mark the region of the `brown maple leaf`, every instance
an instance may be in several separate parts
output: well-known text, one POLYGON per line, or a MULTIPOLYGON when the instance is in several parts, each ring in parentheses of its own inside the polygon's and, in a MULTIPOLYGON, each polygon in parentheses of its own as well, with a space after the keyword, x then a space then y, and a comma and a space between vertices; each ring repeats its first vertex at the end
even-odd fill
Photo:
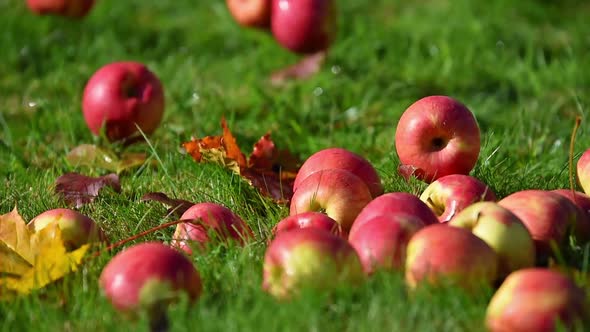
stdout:
POLYGON ((116 192, 121 192, 121 187, 118 175, 112 173, 104 176, 94 177, 87 176, 77 173, 71 172, 63 175, 57 178, 55 184, 55 192, 68 204, 78 208, 85 204, 92 202, 96 198, 103 187, 111 187, 116 192))

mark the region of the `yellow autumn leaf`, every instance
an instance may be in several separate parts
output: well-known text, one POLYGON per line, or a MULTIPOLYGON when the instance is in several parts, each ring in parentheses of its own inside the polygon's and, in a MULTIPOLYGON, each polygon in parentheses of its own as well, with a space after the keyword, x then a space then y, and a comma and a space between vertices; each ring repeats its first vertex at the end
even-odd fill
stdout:
POLYGON ((28 228, 25 222, 15 207, 11 212, 0 216, 0 275, 5 274, 15 274, 19 275, 23 273, 32 266, 34 258, 34 253, 32 248, 33 234, 28 228))

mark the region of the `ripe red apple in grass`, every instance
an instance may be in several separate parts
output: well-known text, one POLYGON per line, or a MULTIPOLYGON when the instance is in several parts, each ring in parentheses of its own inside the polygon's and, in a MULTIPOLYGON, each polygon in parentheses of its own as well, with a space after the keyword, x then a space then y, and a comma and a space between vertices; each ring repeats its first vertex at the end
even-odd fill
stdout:
POLYGON ((74 250, 88 243, 106 241, 107 237, 99 226, 90 218, 74 210, 63 208, 57 208, 48 210, 38 215, 29 222, 28 226, 32 231, 37 232, 51 224, 57 223, 61 231, 62 240, 67 250, 74 250))
POLYGON ((429 207, 415 195, 403 192, 386 193, 371 200, 361 211, 354 221, 350 230, 349 237, 366 223, 378 216, 395 216, 399 214, 406 216, 412 216, 418 226, 423 226, 438 223, 437 217, 429 207))
POLYGON ((586 303, 584 290, 576 285, 570 278, 558 271, 542 268, 529 268, 515 271, 506 278, 489 302, 486 314, 486 326, 490 332, 521 332, 562 331, 558 327, 564 328, 568 331, 574 331, 579 324, 590 324, 590 309, 586 303))
POLYGON ((287 49, 295 53, 306 54, 327 50, 336 37, 337 27, 337 17, 335 1, 331 0, 272 0, 271 7, 271 32, 278 43, 287 49))
POLYGON ((325 230, 338 236, 342 236, 342 231, 340 225, 333 219, 323 213, 314 211, 309 211, 285 217, 278 222, 273 229, 273 233, 275 236, 280 233, 290 231, 296 229, 311 227, 325 230))
POLYGON ((145 135, 151 135, 158 127, 162 119, 165 107, 164 90, 158 77, 143 64, 129 61, 130 62, 113 62, 102 67, 92 75, 85 87, 83 95, 82 106, 85 121, 91 132, 98 136, 103 129, 109 141, 116 141, 128 138, 134 135, 139 135, 137 128, 138 126, 145 135))
POLYGON ((301 166, 294 181, 293 190, 296 191, 301 182, 311 174, 320 170, 330 169, 335 168, 347 170, 359 177, 365 182, 370 191, 373 198, 383 194, 384 189, 379 175, 371 163, 363 157, 353 152, 343 148, 332 147, 321 150, 309 156, 301 166))
POLYGON ((249 27, 265 29, 270 29, 270 24, 271 0, 225 0, 229 11, 238 24, 245 27, 249 27))
POLYGON ((527 228, 518 217, 507 209, 494 202, 477 202, 467 207, 458 213, 448 224, 449 226, 460 227, 469 230, 474 234, 484 240, 498 254, 499 260, 498 274, 499 278, 503 278, 512 272, 519 269, 531 267, 535 265, 535 246, 532 238, 527 228))
POLYGON ((271 241, 265 253, 263 265, 263 282, 262 286, 265 291, 280 299, 285 299, 293 296, 305 288, 309 288, 324 291, 328 291, 340 285, 355 285, 364 279, 363 269, 356 251, 346 240, 327 231, 316 228, 308 227, 280 233, 271 241))
POLYGON ((156 242, 148 242, 131 246, 120 252, 110 260, 101 272, 99 284, 103 293, 117 310, 129 316, 134 316, 141 310, 146 310, 153 325, 167 325, 165 311, 168 304, 176 299, 184 292, 190 301, 195 300, 201 295, 202 285, 200 274, 186 256, 164 244, 156 242))
POLYGON ((407 246, 407 253, 405 265, 405 278, 407 284, 412 290, 423 283, 436 286, 443 284, 451 284, 472 291, 479 287, 486 286, 491 286, 497 277, 498 269, 498 257, 495 251, 484 241, 466 229, 449 226, 445 224, 433 224, 418 230, 412 237, 407 246))
POLYGON ((218 241, 226 241, 231 240, 242 245, 254 237, 252 230, 240 217, 227 207, 213 202, 204 202, 193 205, 185 211, 181 217, 182 220, 196 219, 192 222, 189 222, 177 224, 175 232, 173 236, 172 246, 182 250, 189 255, 193 253, 193 247, 197 247, 202 249, 213 240, 218 241))
POLYGON ((553 254, 553 247, 561 248, 570 228, 575 224, 579 209, 567 198, 559 194, 550 191, 534 189, 528 189, 513 193, 498 201, 498 204, 514 213, 526 226, 535 242, 536 252, 537 259, 542 261, 553 254))
POLYGON ((580 213, 578 215, 576 219, 576 223, 573 231, 579 243, 584 243, 590 241, 590 197, 584 193, 577 191, 573 191, 569 189, 557 189, 551 191, 561 195, 567 198, 571 201, 580 209, 580 213))
POLYGON ((362 209, 372 200, 371 194, 366 184, 357 176, 346 170, 334 168, 322 170, 312 173, 299 184, 291 199, 290 208, 290 216, 309 211, 319 211, 324 212, 330 217, 337 221, 342 228, 343 232, 347 234, 353 222, 362 209))
POLYGON ((392 215, 381 215, 369 220, 355 230, 355 232, 350 234, 348 241, 354 247, 358 254, 366 274, 371 274, 380 269, 391 270, 402 270, 404 266, 406 255, 406 249, 409 239, 422 227, 421 223, 417 223, 415 216, 405 215, 400 213, 392 215))
POLYGON ((445 96, 428 96, 417 101, 405 110, 397 125, 395 136, 395 144, 397 153, 401 163, 402 169, 412 169, 411 173, 418 178, 428 183, 446 175, 455 174, 469 174, 476 164, 480 150, 480 131, 476 120, 472 112, 464 105, 455 99, 445 96))
POLYGON ((441 177, 429 184, 420 197, 437 215, 440 222, 448 222, 458 213, 463 209, 474 203, 482 201, 496 201, 496 194, 484 183, 478 179, 469 175, 457 174, 452 174, 441 177))
POLYGON ((576 164, 576 169, 578 181, 584 192, 585 193, 590 195, 590 148, 582 153, 576 164))
POLYGON ((95 2, 94 0, 27 0, 26 3, 29 9, 36 14, 41 15, 55 15, 73 18, 81 18, 87 15, 92 7, 94 6, 95 2))

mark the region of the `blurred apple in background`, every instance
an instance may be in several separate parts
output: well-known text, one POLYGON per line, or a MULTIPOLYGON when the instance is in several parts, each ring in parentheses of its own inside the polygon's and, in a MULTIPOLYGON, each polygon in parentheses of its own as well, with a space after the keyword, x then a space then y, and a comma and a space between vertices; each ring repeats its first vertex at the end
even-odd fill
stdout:
POLYGON ((460 227, 469 230, 474 234, 482 239, 491 247, 495 250, 499 258, 498 277, 502 278, 514 271, 520 269, 534 266, 535 262, 535 246, 531 236, 525 225, 513 213, 494 202, 478 202, 467 207, 456 215, 448 224, 449 226, 460 227))
POLYGON ((74 250, 88 243, 106 241, 106 236, 97 224, 90 218, 74 210, 63 208, 58 208, 45 211, 38 215, 29 222, 28 226, 32 231, 37 232, 51 224, 57 223, 61 231, 62 239, 67 250, 74 250))
POLYGON ((575 226, 573 231, 579 244, 582 244, 586 242, 590 241, 590 197, 584 193, 577 191, 573 191, 569 189, 557 189, 551 191, 561 195, 567 198, 575 204, 579 209, 580 207, 580 212, 577 217, 575 226))
POLYGON ((331 0, 272 0, 271 7, 271 30, 274 37, 278 43, 287 49, 295 53, 308 54, 324 51, 329 47, 336 37, 337 29, 337 17, 335 1, 331 0))
POLYGON ((192 206, 184 212, 180 219, 188 220, 195 219, 193 222, 189 222, 177 224, 171 245, 182 250, 189 255, 193 253, 193 247, 203 248, 213 241, 222 242, 230 240, 242 245, 254 237, 251 229, 240 217, 228 208, 220 204, 209 202, 203 202, 192 206))
POLYGON ((290 216, 309 211, 320 211, 325 213, 330 217, 337 221, 341 227, 343 232, 347 235, 352 224, 357 216, 361 211, 372 199, 371 194, 366 184, 357 176, 346 170, 334 168, 322 170, 312 173, 299 184, 292 197, 290 205, 290 216))
POLYGON ((430 184, 423 192, 420 197, 437 215, 440 222, 447 222, 463 209, 474 203, 482 201, 496 201, 496 196, 492 190, 486 184, 474 177, 468 175, 456 174, 442 176, 430 184))
POLYGON ((516 271, 508 276, 493 296, 488 305, 486 316, 486 326, 490 332, 528 332, 551 331, 583 331, 583 322, 590 323, 590 309, 586 303, 584 290, 576 285, 570 278, 557 271, 543 268, 530 268, 516 271))
POLYGON ((383 194, 383 188, 379 174, 377 172, 370 162, 363 157, 351 151, 341 148, 336 147, 323 149, 309 156, 301 166, 294 181, 293 189, 296 191, 301 182, 311 174, 320 170, 330 169, 335 168, 347 170, 354 174, 364 181, 369 189, 373 198, 383 194))
POLYGON ((301 228, 313 227, 325 230, 338 236, 342 236, 342 231, 340 225, 333 219, 323 213, 314 211, 309 211, 285 217, 278 222, 273 229, 273 233, 275 236, 279 233, 301 228))
POLYGON ((247 27, 266 29, 270 29, 270 18, 271 0, 225 0, 230 13, 239 25, 247 27))
POLYGON ((453 174, 469 174, 476 164, 480 150, 480 131, 476 120, 472 112, 464 105, 455 99, 445 96, 429 96, 416 101, 405 110, 398 123, 395 134, 395 147, 401 163, 400 171, 405 177, 413 175, 422 180, 429 183, 443 176, 453 174))
POLYGON ((590 194, 590 148, 583 152, 578 161, 576 165, 576 169, 578 181, 583 190, 585 194, 590 194))
POLYGON ((143 64, 136 62, 114 62, 104 66, 94 73, 85 86, 82 103, 83 114, 87 125, 94 135, 99 135, 104 128, 107 138, 111 141, 122 140, 138 134, 137 126, 147 135, 151 134, 157 129, 162 119, 165 105, 163 88, 159 78, 143 64))
POLYGON ((263 282, 262 286, 265 291, 280 299, 288 298, 305 288, 327 291, 344 284, 355 285, 364 280, 364 272, 357 253, 346 240, 327 231, 315 228, 301 228, 278 234, 267 247, 263 264, 263 282))
POLYGON ((76 18, 81 18, 87 15, 96 2, 93 0, 27 0, 26 3, 29 9, 33 12, 39 15, 55 15, 76 18))
POLYGON ((464 288, 469 291, 482 287, 492 286, 498 275, 498 257, 495 251, 481 239, 468 230, 443 224, 433 224, 418 230, 412 237, 407 246, 407 253, 405 265, 405 279, 409 287, 413 289, 424 283, 435 286, 448 284, 464 288))

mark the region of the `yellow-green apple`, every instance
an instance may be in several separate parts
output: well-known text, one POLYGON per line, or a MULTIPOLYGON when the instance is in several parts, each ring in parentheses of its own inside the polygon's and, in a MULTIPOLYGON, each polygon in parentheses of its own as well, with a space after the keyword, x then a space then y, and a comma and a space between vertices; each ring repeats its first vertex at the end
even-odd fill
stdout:
POLYGON ((406 250, 407 244, 412 235, 423 227, 421 223, 417 223, 415 216, 399 214, 377 216, 370 220, 364 223, 349 235, 349 243, 354 247, 358 254, 366 274, 371 274, 380 269, 389 270, 403 270, 406 254, 406 250))
POLYGON ((340 225, 333 219, 323 213, 314 211, 305 212, 288 216, 277 223, 273 229, 273 235, 275 236, 279 233, 301 228, 313 227, 322 229, 332 233, 338 236, 342 236, 342 231, 340 225))
POLYGON ((266 250, 263 263, 263 281, 262 286, 265 291, 278 298, 283 299, 291 297, 303 289, 308 288, 324 291, 328 291, 340 285, 350 284, 355 285, 364 279, 363 269, 356 251, 346 240, 327 231, 316 228, 308 227, 280 233, 272 240, 266 250))
POLYGON ((391 192, 382 195, 371 200, 361 211, 355 219, 348 235, 351 236, 367 222, 378 216, 394 216, 399 214, 413 217, 418 226, 423 226, 438 223, 437 217, 429 207, 415 195, 403 192, 391 192))
POLYGON ((158 127, 163 116, 165 104, 164 91, 159 78, 142 63, 128 61, 126 62, 113 62, 102 67, 94 73, 85 86, 83 94, 82 108, 85 121, 91 132, 98 136, 103 129, 109 141, 117 141, 138 134, 138 126, 145 135, 152 134, 158 127))
POLYGON ((544 268, 528 268, 513 272, 507 277, 495 293, 489 303, 486 313, 486 326, 490 332, 507 332, 576 331, 585 324, 590 323, 590 310, 585 303, 584 290, 577 286, 573 280, 560 272, 544 268))
POLYGON ((331 44, 336 37, 337 27, 337 16, 335 2, 334 0, 272 0, 271 7, 271 32, 278 43, 292 52, 305 54, 314 53, 328 49, 331 44))
POLYGON ((299 184, 291 199, 290 208, 290 216, 309 211, 321 211, 326 213, 330 217, 337 221, 341 227, 343 232, 347 234, 352 224, 359 213, 372 199, 371 194, 366 184, 357 176, 347 170, 334 168, 322 170, 312 173, 299 184))
POLYGON ((382 194, 384 190, 379 175, 371 163, 363 157, 349 150, 342 148, 333 147, 321 150, 309 156, 301 166, 294 181, 293 190, 296 191, 300 183, 311 174, 320 170, 335 168, 348 170, 359 177, 365 182, 374 198, 382 194))
POLYGON ((411 168, 411 174, 424 181, 429 183, 443 176, 453 174, 469 174, 477 162, 480 149, 480 131, 475 116, 467 107, 458 101, 448 96, 429 96, 416 101, 404 111, 397 125, 395 136, 395 147, 402 166, 400 170, 411 168))
POLYGON ((100 227, 89 217, 74 210, 63 208, 57 208, 45 211, 33 218, 28 224, 30 230, 37 232, 49 225, 57 223, 61 231, 62 240, 67 250, 73 250, 78 248, 87 243, 107 241, 107 237, 100 227))
POLYGON ((578 181, 582 189, 585 193, 590 195, 590 148, 582 153, 576 164, 576 169, 578 181))
POLYGON ((495 250, 499 258, 498 277, 503 278, 513 271, 523 268, 531 267, 535 265, 535 246, 532 238, 528 230, 521 220, 509 210, 501 206, 495 202, 477 202, 467 207, 457 214, 447 225, 459 227, 469 230, 474 234, 482 239, 491 247, 495 250))
POLYGON ((271 0, 225 0, 230 13, 238 24, 242 26, 249 27, 266 29, 270 29, 270 16, 271 0))
POLYGON ((26 3, 29 9, 36 14, 41 15, 55 15, 76 18, 81 18, 87 15, 90 10, 95 4, 95 0, 27 0, 26 3))
POLYGON ((541 262, 545 261, 547 257, 552 255, 554 246, 559 249, 562 245, 568 234, 568 230, 575 224, 579 209, 567 198, 551 191, 535 189, 526 189, 511 194, 498 201, 498 204, 506 208, 512 212, 522 221, 529 231, 535 243, 537 260, 541 262))
POLYGON ((192 206, 183 213, 181 219, 194 221, 177 224, 171 245, 182 250, 189 255, 193 253, 193 248, 196 247, 202 249, 213 241, 234 241, 239 244, 242 245, 253 238, 253 233, 249 226, 245 223, 241 217, 225 206, 211 202, 202 202, 192 206))
POLYGON ((478 179, 469 175, 457 174, 452 174, 441 177, 429 184, 420 197, 433 211, 437 215, 440 222, 448 222, 458 213, 466 207, 474 203, 482 201, 496 201, 496 194, 484 183, 478 179))
POLYGON ((573 231, 575 235, 578 242, 583 243, 590 241, 590 197, 584 193, 577 191, 573 191, 569 189, 557 189, 552 191, 561 195, 567 198, 575 204, 580 210, 578 215, 576 219, 576 223, 573 231))
POLYGON ((479 287, 491 286, 497 278, 498 268, 498 257, 495 251, 484 241, 466 229, 449 226, 445 224, 434 224, 422 228, 413 235, 407 245, 407 254, 405 264, 405 280, 411 290, 423 283, 436 286, 442 284, 451 284, 472 291, 479 287))
POLYGON ((138 312, 146 310, 153 324, 165 324, 165 316, 166 306, 184 293, 191 302, 200 296, 202 289, 201 277, 191 261, 183 254, 159 242, 147 242, 134 245, 125 249, 112 258, 102 270, 99 281, 99 286, 106 297, 117 310, 131 317, 137 316, 138 312))

